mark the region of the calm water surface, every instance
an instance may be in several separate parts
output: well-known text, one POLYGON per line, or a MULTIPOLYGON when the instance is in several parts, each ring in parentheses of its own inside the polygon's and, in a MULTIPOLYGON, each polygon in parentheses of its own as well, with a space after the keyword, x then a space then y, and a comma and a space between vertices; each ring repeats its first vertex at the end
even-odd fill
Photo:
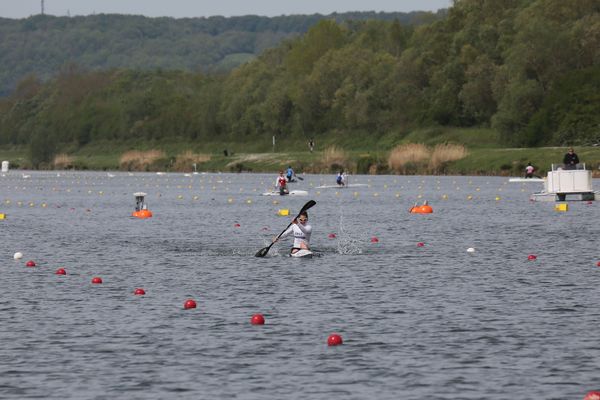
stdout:
POLYGON ((309 197, 260 197, 276 176, 252 174, 162 175, 151 174, 55 173, 12 171, 0 180, 0 211, 8 215, 0 224, 0 398, 103 399, 238 399, 581 399, 587 391, 599 388, 600 335, 598 331, 600 283, 598 238, 599 205, 571 202, 569 212, 555 212, 553 203, 529 203, 529 194, 540 189, 540 183, 508 184, 506 178, 353 176, 350 182, 370 185, 342 190, 314 188, 335 181, 333 176, 308 176, 291 188, 309 190, 309 197), (312 246, 322 255, 309 261, 285 258, 291 240, 274 247, 264 260, 252 256, 289 223, 289 218, 276 216, 278 208, 289 208, 294 215, 309 198, 318 202, 309 212, 313 229, 312 246), (154 219, 131 219, 135 191, 145 191, 154 219), (407 211, 414 202, 428 200, 435 210, 432 215, 411 215, 407 211), (344 337, 343 346, 327 347, 327 336, 335 331, 344 337), (265 326, 251 326, 248 319, 255 313, 265 314, 265 326), (197 300, 197 310, 183 310, 183 304, 188 297, 197 300), (136 287, 145 288, 147 296, 133 296, 136 287), (29 258, 39 263, 35 269, 23 266, 29 258), (59 266, 68 270, 66 277, 53 274, 59 266), (91 285, 93 276, 103 277, 103 285, 91 285), (12 260, 16 251, 24 252, 23 261, 12 260), (528 254, 537 254, 537 261, 528 261, 528 254))

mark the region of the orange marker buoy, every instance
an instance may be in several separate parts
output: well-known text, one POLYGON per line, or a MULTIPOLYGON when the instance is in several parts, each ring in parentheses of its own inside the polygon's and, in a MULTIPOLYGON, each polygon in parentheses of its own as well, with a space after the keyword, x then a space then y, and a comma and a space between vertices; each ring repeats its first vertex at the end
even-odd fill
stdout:
POLYGON ((94 284, 102 284, 103 282, 102 278, 98 277, 94 277, 93 279, 92 277, 91 283, 94 284))
POLYGON ((58 268, 55 273, 57 275, 66 275, 66 270, 63 268, 58 268))
POLYGON ((26 266, 29 267, 35 267, 36 265, 36 264, 33 260, 29 260, 28 262, 27 260, 26 266))
POLYGON ((134 211, 132 214, 132 216, 140 219, 144 219, 151 218, 153 215, 151 211, 146 209, 143 209, 139 211, 134 211))
POLYGON ((250 321, 252 325, 264 325, 265 323, 265 319, 263 315, 261 314, 256 314, 254 315, 253 315, 250 321))
POLYGON ((188 299, 184 304, 184 309, 193 309, 197 307, 197 306, 196 302, 192 299, 188 299))
POLYGON ((343 340, 341 336, 342 335, 336 334, 330 334, 327 341, 328 346, 335 346, 343 344, 343 340))
POLYGON ((528 260, 533 261, 537 259, 537 256, 532 254, 531 254, 529 255, 528 256, 528 260))
POLYGON ((423 204, 424 205, 418 206, 415 202, 415 205, 410 209, 410 213, 414 213, 423 214, 433 213, 433 210, 431 206, 429 206, 426 200, 423 204))
POLYGON ((144 289, 140 288, 136 288, 134 292, 134 295, 145 295, 146 293, 144 289))

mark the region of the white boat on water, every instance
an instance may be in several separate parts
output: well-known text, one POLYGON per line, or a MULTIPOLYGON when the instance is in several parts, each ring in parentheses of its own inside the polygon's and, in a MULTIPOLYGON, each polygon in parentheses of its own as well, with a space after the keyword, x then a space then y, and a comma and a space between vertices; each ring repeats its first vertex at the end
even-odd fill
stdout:
POLYGON ((297 258, 312 258, 313 256, 313 252, 307 249, 301 249, 294 253, 290 253, 290 257, 297 258))
POLYGON ((366 187, 370 185, 366 184, 355 184, 339 185, 335 184, 337 185, 323 185, 315 187, 317 189, 337 188, 341 189, 345 188, 362 187, 366 187))
POLYGON ((282 194, 278 191, 273 191, 262 193, 263 196, 284 196, 288 195, 293 196, 306 196, 308 195, 308 191, 302 190, 293 190, 291 191, 290 192, 286 194, 282 194))
POLYGON ((552 169, 548 173, 547 177, 544 181, 544 189, 540 192, 534 193, 530 196, 530 200, 535 201, 561 201, 572 200, 591 201, 595 200, 595 193, 592 187, 592 175, 591 171, 586 169, 584 164, 577 164, 576 169, 565 169, 562 164, 552 164, 552 169))
POLYGON ((514 183, 531 183, 536 182, 541 183, 545 182, 545 179, 541 178, 523 178, 517 177, 515 178, 509 178, 509 182, 514 183))

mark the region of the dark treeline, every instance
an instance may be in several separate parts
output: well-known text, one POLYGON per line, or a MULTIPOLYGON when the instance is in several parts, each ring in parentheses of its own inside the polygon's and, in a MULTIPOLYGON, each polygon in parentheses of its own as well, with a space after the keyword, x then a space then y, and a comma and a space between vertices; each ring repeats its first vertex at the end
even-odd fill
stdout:
POLYGON ((319 21, 325 19, 341 22, 349 20, 398 20, 403 24, 420 24, 445 14, 442 10, 438 15, 420 12, 406 13, 385 13, 363 12, 322 15, 295 15, 270 18, 257 16, 193 18, 179 19, 104 14, 82 17, 60 17, 40 15, 18 20, 0 18, 0 95, 8 93, 21 78, 32 73, 43 79, 54 77, 58 69, 68 62, 75 63, 89 69, 128 68, 150 69, 161 68, 209 72, 227 71, 253 58, 267 49, 277 46, 282 40, 302 34, 319 21))
POLYGON ((34 160, 47 162, 57 148, 71 150, 95 141, 171 140, 210 142, 226 141, 249 142, 275 135, 292 139, 326 138, 344 143, 393 137, 399 140, 413 128, 429 126, 490 127, 500 132, 505 144, 521 146, 600 143, 600 2, 594 0, 509 0, 458 0, 443 19, 419 26, 403 25, 396 21, 354 21, 340 24, 329 20, 321 21, 304 35, 263 52, 257 59, 223 75, 208 75, 196 72, 123 70, 85 71, 73 66, 63 68, 56 79, 46 85, 33 76, 21 81, 12 95, 0 102, 0 145, 32 145, 34 160))

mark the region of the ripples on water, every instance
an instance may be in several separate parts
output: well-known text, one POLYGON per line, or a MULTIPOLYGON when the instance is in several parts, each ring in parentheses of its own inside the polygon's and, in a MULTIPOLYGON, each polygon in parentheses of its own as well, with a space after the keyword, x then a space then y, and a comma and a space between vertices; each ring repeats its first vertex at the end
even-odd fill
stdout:
POLYGON ((0 210, 9 216, 0 223, 2 245, 0 290, 0 398, 113 399, 215 398, 482 399, 577 399, 598 386, 597 360, 600 355, 597 299, 600 276, 598 246, 598 204, 571 203, 568 213, 555 212, 551 203, 529 203, 528 196, 538 185, 506 184, 506 178, 468 177, 354 177, 355 183, 370 183, 370 187, 342 190, 312 188, 333 177, 307 176, 296 188, 309 190, 310 197, 259 197, 273 180, 269 175, 196 175, 117 174, 113 179, 102 173, 31 173, 29 180, 14 171, 0 179, 0 210), (252 256, 290 222, 275 215, 278 208, 289 208, 292 215, 311 197, 318 203, 309 211, 314 230, 312 245, 322 256, 308 261, 285 258, 290 241, 274 247, 263 260, 252 256), (134 205, 133 191, 145 190, 154 218, 144 221, 128 217, 134 205), (414 202, 428 200, 435 210, 432 215, 411 215, 407 211, 414 202), (345 345, 328 349, 325 339, 333 331, 343 335, 345 345), (259 327, 248 324, 252 313, 264 313, 267 325, 259 327), (197 299, 198 309, 183 311, 183 302, 189 298, 197 299), (56 277, 53 271, 63 265, 69 275, 56 277), (143 298, 132 295, 137 286, 148 292, 143 298), (102 276, 103 285, 90 285, 92 276, 102 276), (22 250, 25 259, 16 263, 11 255, 22 250), (24 268, 27 259, 37 260, 38 268, 24 268), (527 261, 527 254, 538 254, 537 261, 527 261), (372 245, 370 237, 377 236, 381 242, 372 245))

